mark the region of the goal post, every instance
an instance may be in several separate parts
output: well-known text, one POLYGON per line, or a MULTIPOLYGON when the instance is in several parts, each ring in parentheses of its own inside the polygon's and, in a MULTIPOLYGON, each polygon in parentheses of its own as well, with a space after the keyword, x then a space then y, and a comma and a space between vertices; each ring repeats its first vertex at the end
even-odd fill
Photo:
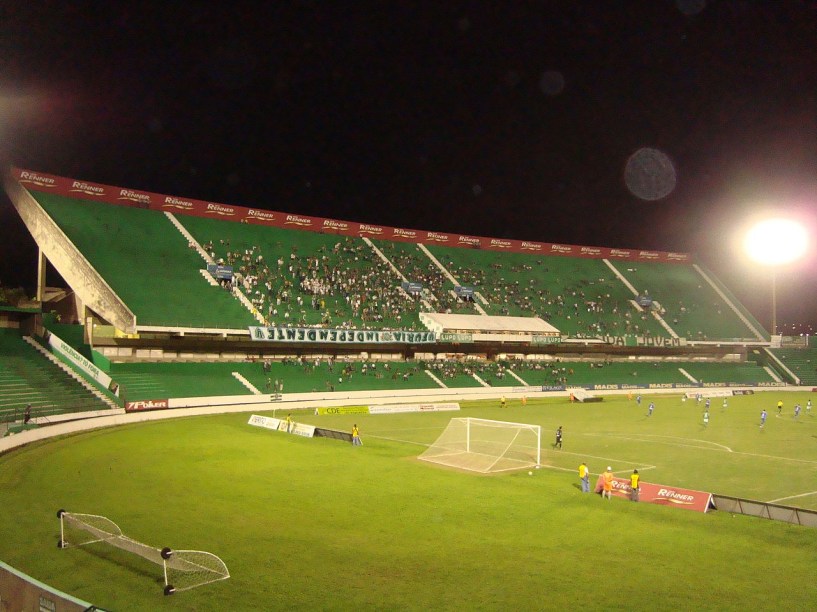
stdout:
POLYGON ((220 558, 210 552, 189 550, 174 550, 168 547, 160 549, 135 540, 123 534, 118 525, 106 517, 98 515, 74 513, 58 510, 57 515, 60 521, 60 538, 58 542, 58 548, 81 546, 102 542, 141 557, 162 567, 164 584, 164 592, 167 595, 231 577, 227 568, 220 558))
POLYGON ((492 473, 517 470, 541 465, 541 426, 537 425, 468 417, 452 418, 447 427, 433 444, 419 456, 421 460, 466 470, 484 473, 492 473))

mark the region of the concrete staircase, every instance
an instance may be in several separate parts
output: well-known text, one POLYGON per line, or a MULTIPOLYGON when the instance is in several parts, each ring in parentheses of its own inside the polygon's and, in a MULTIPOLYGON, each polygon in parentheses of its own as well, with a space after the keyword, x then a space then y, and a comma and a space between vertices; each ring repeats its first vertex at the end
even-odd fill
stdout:
POLYGON ((121 408, 116 403, 94 386, 57 358, 49 351, 38 342, 29 336, 24 336, 23 340, 33 347, 52 363, 73 379, 88 392, 95 397, 109 408, 114 409, 121 408))

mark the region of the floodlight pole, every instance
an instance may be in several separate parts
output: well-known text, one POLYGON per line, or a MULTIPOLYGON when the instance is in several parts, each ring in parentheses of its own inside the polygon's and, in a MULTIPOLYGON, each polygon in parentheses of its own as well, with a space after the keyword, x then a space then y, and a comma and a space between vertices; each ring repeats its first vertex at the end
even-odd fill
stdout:
POLYGON ((772 267, 771 270, 772 281, 771 286, 772 290, 771 291, 772 304, 771 313, 771 332, 772 336, 777 335, 777 309, 776 286, 776 272, 774 267, 772 267))

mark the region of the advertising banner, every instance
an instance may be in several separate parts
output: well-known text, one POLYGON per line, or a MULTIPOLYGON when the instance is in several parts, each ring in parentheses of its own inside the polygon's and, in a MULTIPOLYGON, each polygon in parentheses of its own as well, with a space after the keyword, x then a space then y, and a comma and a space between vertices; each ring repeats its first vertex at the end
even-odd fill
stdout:
POLYGON ((310 438, 314 437, 315 426, 299 423, 294 423, 289 433, 298 436, 310 438))
POLYGON ((272 417, 267 417, 259 415, 252 415, 247 424, 268 429, 275 431, 279 431, 296 435, 310 438, 314 436, 315 426, 293 422, 290 425, 290 431, 287 431, 287 423, 285 420, 272 417))
POLYGON ((417 294, 422 292, 423 288, 423 284, 416 282, 401 282, 401 288, 405 291, 409 293, 413 293, 417 294))
POLYGON ((444 343, 472 343, 474 342, 472 334, 443 332, 439 336, 438 341, 444 343))
POLYGON ((389 414, 411 412, 428 412, 451 411, 457 411, 461 409, 458 403, 442 403, 430 404, 411 404, 389 405, 379 405, 369 406, 368 410, 370 414, 389 414))
POLYGON ((265 428, 272 430, 278 430, 283 421, 280 419, 258 415, 252 415, 247 423, 250 425, 265 428))
POLYGON ((558 244, 461 235, 430 231, 372 225, 347 221, 242 207, 124 188, 84 181, 28 170, 14 168, 11 175, 26 189, 81 199, 99 201, 106 203, 209 218, 217 218, 239 222, 349 236, 361 236, 394 241, 434 244, 457 247, 556 256, 635 261, 657 261, 667 263, 692 263, 692 257, 687 253, 680 253, 558 244))
POLYGON ((44 338, 53 351, 64 357, 77 367, 84 373, 103 387, 118 396, 119 392, 118 385, 112 380, 110 376, 101 370, 89 360, 82 355, 71 346, 63 341, 53 333, 45 331, 44 338))
POLYGON ((338 407, 321 407, 316 409, 316 414, 319 415, 358 414, 368 414, 369 410, 367 406, 340 406, 338 407))
POLYGON ((668 348, 686 346, 686 338, 672 338, 656 336, 640 336, 628 335, 620 336, 606 335, 599 338, 604 342, 615 346, 634 347, 661 347, 668 348))
POLYGON ((228 265, 214 264, 207 264, 207 272, 214 278, 218 280, 232 280, 233 276, 233 267, 228 265))
POLYGON ((543 345, 556 344, 561 343, 561 335, 533 335, 531 337, 530 344, 535 346, 538 345, 543 345))
POLYGON ((249 326, 251 340, 259 341, 305 343, 357 344, 407 344, 432 343, 436 341, 435 332, 425 331, 412 332, 400 331, 370 330, 355 330, 320 328, 278 327, 265 327, 249 326))
POLYGON ((131 412, 155 410, 169 409, 169 399, 152 399, 150 400, 129 401, 125 403, 125 408, 126 412, 131 412))
MULTIPOLYGON (((707 512, 710 506, 712 495, 711 493, 643 482, 639 485, 639 502, 656 504, 703 512, 707 512)), ((630 500, 632 491, 629 479, 614 477, 613 482, 613 494, 630 500)))

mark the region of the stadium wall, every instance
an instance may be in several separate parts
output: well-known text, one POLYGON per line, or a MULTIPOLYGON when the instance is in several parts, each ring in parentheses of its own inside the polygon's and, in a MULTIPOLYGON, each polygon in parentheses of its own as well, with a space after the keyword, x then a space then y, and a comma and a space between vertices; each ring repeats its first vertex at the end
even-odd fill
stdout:
MULTIPOLYGON (((55 424, 56 418, 49 418, 47 427, 26 430, 14 435, 0 438, 0 454, 33 442, 57 436, 102 428, 163 419, 233 413, 266 411, 275 413, 279 410, 314 410, 316 406, 325 407, 354 406, 366 405, 373 401, 395 404, 499 399, 504 396, 511 398, 524 396, 529 399, 552 397, 569 398, 569 390, 554 390, 544 391, 537 387, 493 387, 477 389, 449 389, 394 391, 365 391, 342 393, 318 393, 286 394, 281 401, 270 401, 270 395, 254 395, 163 399, 142 401, 143 406, 127 412, 123 409, 77 414, 60 415, 66 420, 55 424)), ((733 388, 732 393, 737 394, 760 391, 775 391, 779 392, 802 391, 802 387, 733 388)), ((677 392, 682 389, 655 388, 638 391, 644 395, 677 392)), ((605 395, 620 395, 632 393, 632 390, 604 390, 605 395)))
POLYGON ((51 587, 0 561, 0 610, 14 611, 18 610, 23 611, 35 610, 44 611, 76 612, 92 610, 102 611, 102 609, 51 587))

